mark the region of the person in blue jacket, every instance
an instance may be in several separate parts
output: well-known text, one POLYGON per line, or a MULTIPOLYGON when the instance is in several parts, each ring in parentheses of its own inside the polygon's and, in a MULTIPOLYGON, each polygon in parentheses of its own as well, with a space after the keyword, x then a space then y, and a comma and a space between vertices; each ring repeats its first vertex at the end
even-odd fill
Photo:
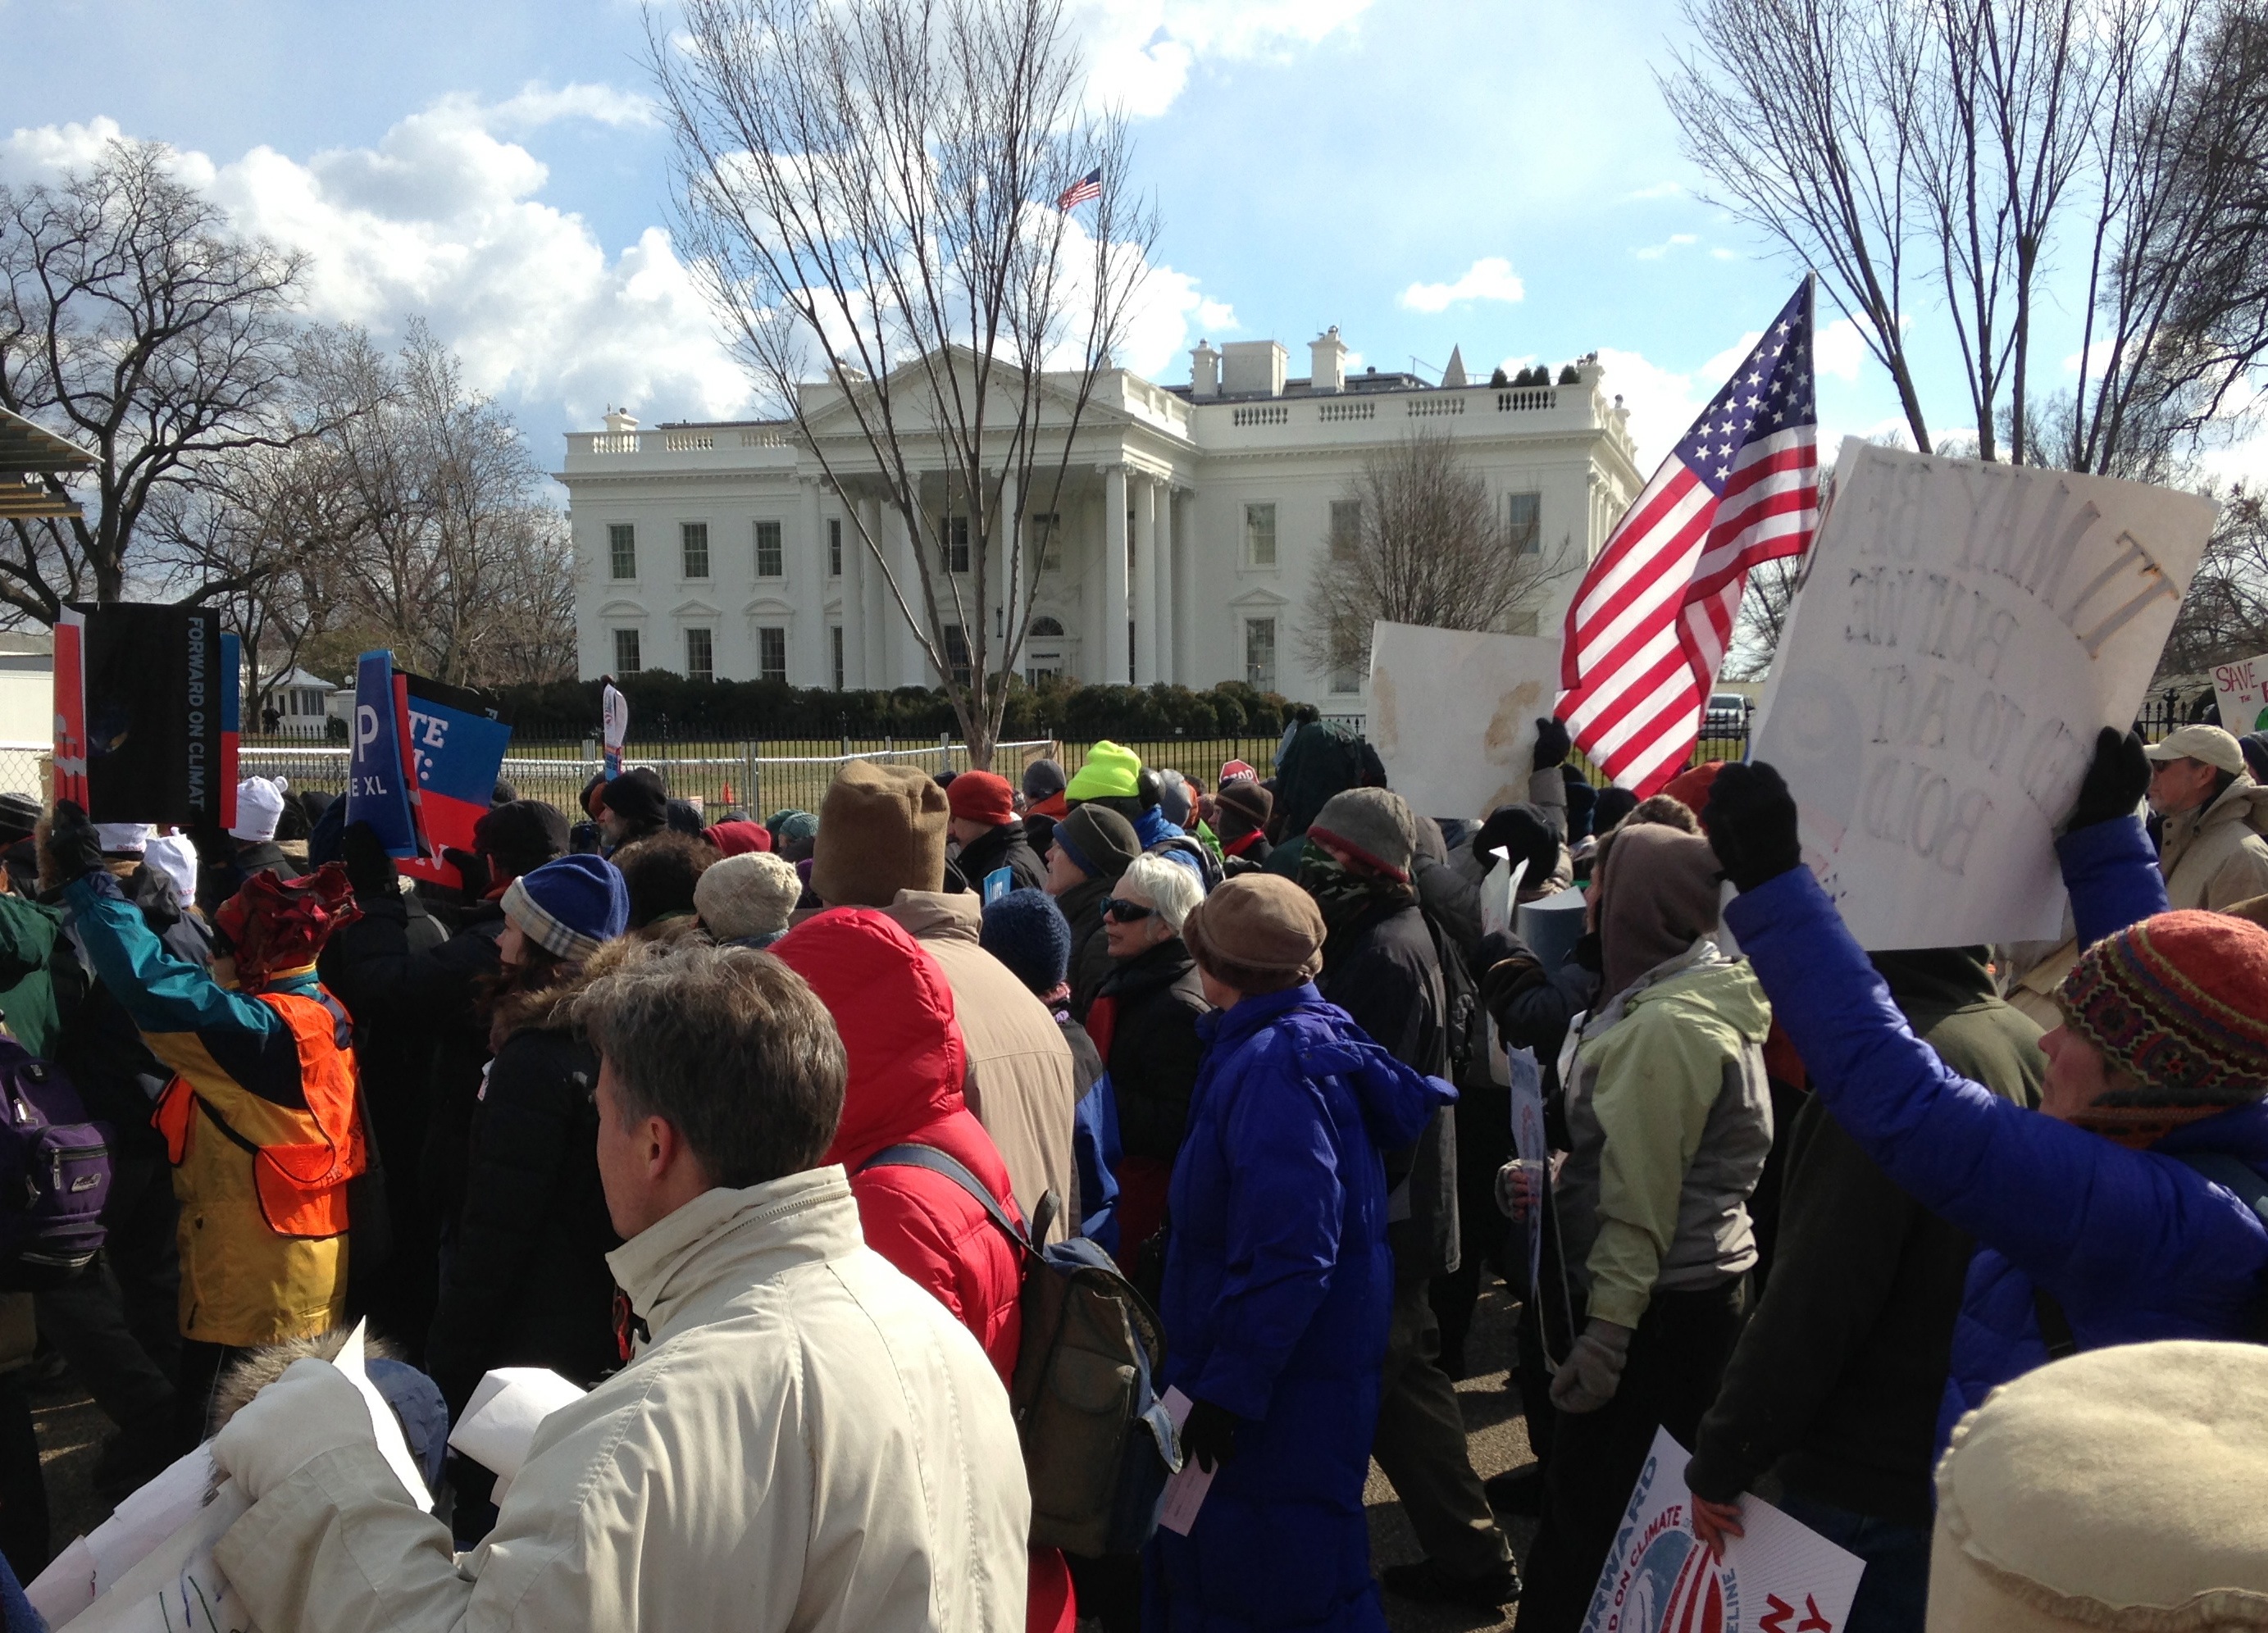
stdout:
POLYGON ((1771 766, 1727 766, 1702 820, 1726 874, 1742 893, 1725 913, 1828 1109, 1896 1185, 1977 1239, 1952 1350, 1938 1442, 1995 1387, 2073 1350, 2161 1339, 2250 1337, 2268 1269, 2268 1225, 2252 1205, 2268 1188, 2268 930, 2221 914, 2164 911, 2164 891, 2136 807, 2148 780, 2139 739, 2105 729, 2058 851, 2084 953, 2055 994, 2064 1023, 2041 1041, 2048 1059, 2040 1114, 2029 1112, 1951 1072, 1911 1031, 1800 854, 1795 804, 1771 766))
POLYGON ((1160 1528, 1145 1555, 1145 1622, 1153 1632, 1273 1629, 1383 1631, 1386 1622, 1370 1564, 1363 1490, 1376 1418, 1394 1278, 1381 1151, 1409 1145, 1454 1089, 1395 1062, 1315 990, 1326 926, 1313 900, 1290 880, 1256 873, 1228 881, 1188 915, 1182 931, 1219 1012, 1199 1023, 1210 1038, 1169 1189, 1169 1229, 1160 1312, 1168 1338, 1164 1382, 1192 1401, 1182 1427, 1183 1454, 1216 1476, 1186 1537, 1160 1528))

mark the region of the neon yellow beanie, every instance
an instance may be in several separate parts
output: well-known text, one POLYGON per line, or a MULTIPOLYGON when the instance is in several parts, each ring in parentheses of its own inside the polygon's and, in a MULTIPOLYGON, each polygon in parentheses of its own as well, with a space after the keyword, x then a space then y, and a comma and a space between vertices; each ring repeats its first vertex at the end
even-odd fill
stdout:
POLYGON ((1133 798, 1138 794, 1138 776, 1142 768, 1141 759, 1133 750, 1104 739, 1092 746, 1080 769, 1071 777, 1066 790, 1066 798, 1072 801, 1102 798, 1133 798))

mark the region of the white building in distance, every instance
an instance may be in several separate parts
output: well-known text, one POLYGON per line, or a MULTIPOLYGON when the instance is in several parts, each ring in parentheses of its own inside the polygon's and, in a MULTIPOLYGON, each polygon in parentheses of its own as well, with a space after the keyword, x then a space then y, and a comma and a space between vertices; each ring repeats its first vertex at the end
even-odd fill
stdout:
MULTIPOLYGON (((1208 686, 1233 679, 1353 713, 1366 707, 1366 675, 1311 669, 1298 638, 1311 577, 1329 561, 1334 511, 1368 455, 1421 427, 1444 431, 1489 488, 1521 547, 1568 564, 1514 634, 1556 629, 1582 570, 1642 485, 1620 400, 1607 397, 1594 356, 1540 386, 1468 386, 1456 357, 1439 386, 1406 373, 1345 372, 1346 350, 1335 327, 1311 343, 1309 376, 1288 379, 1286 349, 1272 340, 1197 347, 1189 385, 1162 387, 1122 369, 1100 377, 1079 429, 1060 502, 1027 511, 1027 541, 1047 538, 1021 667, 1093 682, 1208 686)), ((605 431, 570 433, 563 482, 571 492, 581 674, 665 669, 696 677, 782 680, 801 687, 877 689, 939 683, 849 520, 856 504, 917 597, 903 524, 881 497, 872 456, 831 384, 807 386, 802 407, 842 485, 834 489, 791 422, 671 423, 644 430, 626 414, 609 414, 605 431)), ((932 508, 947 503, 942 470, 923 479, 932 508)))

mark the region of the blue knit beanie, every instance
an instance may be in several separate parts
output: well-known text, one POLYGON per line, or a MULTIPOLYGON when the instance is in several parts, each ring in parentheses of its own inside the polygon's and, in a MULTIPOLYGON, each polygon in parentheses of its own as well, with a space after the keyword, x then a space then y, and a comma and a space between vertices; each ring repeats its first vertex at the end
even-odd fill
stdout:
POLYGON ((1052 897, 1037 889, 1027 887, 1012 891, 983 908, 980 945, 1005 964, 1034 994, 1045 995, 1064 981, 1071 946, 1071 928, 1052 897))
POLYGON ((509 886, 499 902, 505 917, 532 940, 560 958, 578 960, 588 957, 603 942, 623 935, 629 924, 630 901, 623 876, 611 862, 588 854, 571 854, 547 864, 519 878, 509 886))

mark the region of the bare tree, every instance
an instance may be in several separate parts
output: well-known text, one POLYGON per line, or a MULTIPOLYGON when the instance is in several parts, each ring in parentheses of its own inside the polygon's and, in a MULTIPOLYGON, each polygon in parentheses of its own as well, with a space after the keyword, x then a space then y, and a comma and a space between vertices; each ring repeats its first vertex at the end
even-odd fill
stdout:
POLYGON ((2260 496, 2241 488, 2226 496, 2216 526, 2178 612, 2158 666, 2159 680, 2204 673, 2218 664, 2248 658, 2268 651, 2268 507, 2260 496))
POLYGON ((667 25, 649 11, 650 61, 675 134, 678 229, 712 303, 759 386, 790 416, 838 491, 877 486, 912 540, 911 583, 854 504, 850 523, 945 687, 977 766, 988 765, 1023 643, 1041 551, 1027 548, 1025 515, 1057 510, 1079 428, 1145 274, 1155 214, 1131 195, 1124 121, 1082 113, 1084 74, 1058 0, 688 0, 667 25), (873 468, 841 468, 814 418, 845 411, 873 468), (946 472, 946 513, 966 518, 968 572, 955 570, 961 549, 921 491, 924 467, 946 472), (1057 202, 1086 177, 1095 180, 1093 225, 1083 229, 1057 202))
POLYGON ((1373 622, 1379 620, 1451 629, 1518 632, 1517 625, 1541 607, 1550 583, 1583 564, 1583 553, 1569 538, 1548 551, 1533 529, 1515 538, 1508 515, 1481 477, 1461 460, 1453 439, 1439 430, 1421 430, 1369 456, 1334 509, 1326 555, 1308 589, 1299 645, 1312 666, 1325 671, 1367 670, 1373 622))
POLYGON ((2124 474, 2162 471, 2170 449, 2204 431, 2268 348, 2267 57, 2259 0, 1687 0, 1698 43, 1660 83, 1690 156, 1712 176, 1727 205, 1815 266, 1896 385, 1916 446, 1933 447, 1909 356, 1941 306, 1961 360, 1978 456, 2124 474), (2071 400, 2043 401, 2029 357, 2035 318, 2058 245, 2081 259, 2088 305, 2082 384, 2071 400), (1928 264, 1937 303, 1924 308, 1910 298, 1909 261, 1928 264))
POLYGON ((0 537, 0 607, 50 624, 68 600, 117 601, 135 570, 138 527, 156 496, 202 460, 247 449, 284 447, 305 428, 278 423, 271 409, 291 368, 292 336, 287 315, 299 265, 296 258, 231 232, 217 208, 168 173, 168 151, 158 144, 113 142, 95 167, 52 187, 0 188, 0 405, 55 427, 98 455, 82 519, 11 521, 0 537))

